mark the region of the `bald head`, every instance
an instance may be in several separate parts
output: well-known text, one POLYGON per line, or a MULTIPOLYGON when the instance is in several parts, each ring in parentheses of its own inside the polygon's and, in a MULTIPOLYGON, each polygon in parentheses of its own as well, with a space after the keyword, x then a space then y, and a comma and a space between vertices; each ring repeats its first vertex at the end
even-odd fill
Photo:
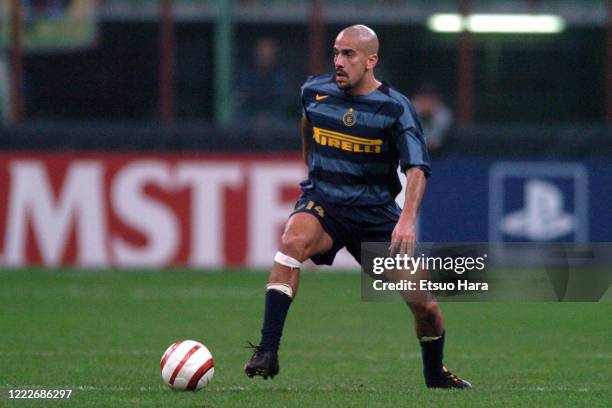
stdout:
POLYGON ((334 48, 334 61, 336 76, 336 83, 338 87, 348 93, 356 95, 366 94, 377 88, 381 84, 374 78, 374 69, 378 61, 378 56, 379 42, 376 33, 368 27, 363 25, 355 25, 346 28, 339 33, 335 41, 334 48))
POLYGON ((370 28, 364 25, 353 25, 342 30, 337 36, 337 40, 348 40, 352 42, 368 56, 378 54, 379 46, 378 38, 375 32, 370 28))

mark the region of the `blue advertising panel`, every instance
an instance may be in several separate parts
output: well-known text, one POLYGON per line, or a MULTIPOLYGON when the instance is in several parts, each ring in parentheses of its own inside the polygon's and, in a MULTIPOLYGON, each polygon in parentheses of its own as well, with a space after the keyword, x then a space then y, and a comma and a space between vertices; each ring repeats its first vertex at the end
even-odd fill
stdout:
POLYGON ((434 161, 432 177, 429 181, 421 209, 420 228, 420 241, 565 242, 607 242, 612 240, 612 163, 603 159, 591 159, 583 161, 497 160, 475 157, 451 157, 434 161))

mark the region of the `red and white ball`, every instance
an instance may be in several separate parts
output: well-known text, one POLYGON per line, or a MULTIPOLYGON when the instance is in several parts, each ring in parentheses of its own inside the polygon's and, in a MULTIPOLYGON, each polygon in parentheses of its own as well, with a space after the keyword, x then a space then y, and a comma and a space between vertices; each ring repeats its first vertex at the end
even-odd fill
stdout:
POLYGON ((181 340, 170 345, 163 355, 160 364, 161 374, 164 382, 174 389, 185 390, 198 390, 207 386, 213 377, 214 371, 214 361, 211 353, 204 345, 196 341, 190 340, 181 340))

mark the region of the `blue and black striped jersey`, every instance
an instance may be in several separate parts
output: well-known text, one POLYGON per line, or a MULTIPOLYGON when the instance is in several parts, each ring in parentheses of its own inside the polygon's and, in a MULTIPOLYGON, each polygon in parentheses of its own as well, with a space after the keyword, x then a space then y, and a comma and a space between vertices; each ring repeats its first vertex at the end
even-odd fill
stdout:
POLYGON ((430 163, 421 126, 414 109, 408 98, 384 83, 375 91, 365 96, 352 96, 337 88, 334 75, 310 76, 302 87, 303 114, 313 127, 313 137, 311 154, 309 160, 309 179, 301 185, 305 191, 312 191, 326 201, 336 204, 366 206, 387 204, 393 200, 402 189, 397 172, 398 164, 404 173, 409 167, 418 166, 424 171, 426 176, 430 176, 430 163))

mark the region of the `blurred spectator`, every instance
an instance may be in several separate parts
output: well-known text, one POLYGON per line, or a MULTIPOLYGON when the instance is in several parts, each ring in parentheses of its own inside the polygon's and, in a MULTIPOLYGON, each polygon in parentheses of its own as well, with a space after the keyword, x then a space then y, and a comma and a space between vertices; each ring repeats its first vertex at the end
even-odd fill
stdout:
POLYGON ((253 50, 252 62, 242 67, 239 71, 235 99, 236 105, 235 116, 243 125, 265 128, 286 126, 288 121, 288 113, 292 102, 296 102, 291 100, 290 85, 287 72, 278 62, 279 47, 276 39, 265 37, 257 40, 253 50))
POLYGON ((38 18, 47 18, 62 17, 65 13, 69 5, 71 0, 28 0, 24 3, 25 7, 27 20, 34 20, 38 18))
POLYGON ((447 140, 447 134, 453 120, 453 114, 449 107, 445 105, 441 94, 437 86, 432 83, 424 83, 412 97, 412 101, 421 121, 426 139, 428 148, 430 153, 435 154, 440 153, 447 140))

